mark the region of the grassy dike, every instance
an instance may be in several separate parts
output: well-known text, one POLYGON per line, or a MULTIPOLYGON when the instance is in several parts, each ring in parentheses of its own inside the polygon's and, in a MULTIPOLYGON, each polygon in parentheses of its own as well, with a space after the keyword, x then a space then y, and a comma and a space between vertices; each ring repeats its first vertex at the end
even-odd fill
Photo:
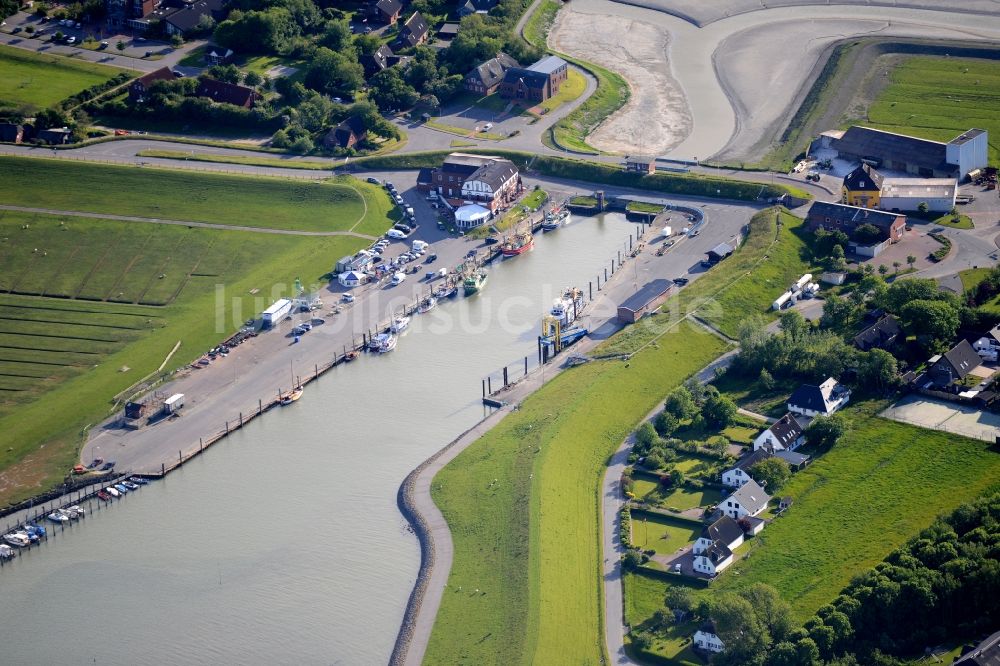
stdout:
POLYGON ((592 363, 562 374, 522 403, 521 407, 443 469, 434 480, 433 497, 450 524, 455 548, 453 567, 425 659, 426 664, 460 663, 598 663, 603 654, 599 490, 606 461, 633 427, 670 390, 725 350, 724 342, 696 326, 682 322, 628 362, 592 363))
MULTIPOLYGON (((541 156, 519 151, 469 149, 464 152, 492 155, 509 159, 523 171, 532 171, 541 175, 590 182, 597 185, 627 187, 665 194, 748 201, 778 197, 785 194, 811 200, 811 195, 803 190, 786 184, 752 182, 716 176, 686 173, 658 173, 649 175, 623 171, 618 166, 581 159, 541 156)), ((439 166, 450 151, 428 151, 363 158, 352 161, 352 165, 371 170, 415 169, 439 166)))

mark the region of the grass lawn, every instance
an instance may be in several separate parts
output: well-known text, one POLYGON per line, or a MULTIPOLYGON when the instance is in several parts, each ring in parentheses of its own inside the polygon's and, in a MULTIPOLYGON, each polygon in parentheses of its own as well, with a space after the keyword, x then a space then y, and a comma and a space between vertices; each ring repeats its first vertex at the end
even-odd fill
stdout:
POLYGON ((164 158, 217 163, 228 163, 257 166, 313 170, 331 170, 333 166, 333 159, 329 162, 307 161, 285 157, 256 157, 199 153, 177 150, 148 149, 137 152, 138 157, 164 158))
POLYGON ((496 133, 483 131, 477 132, 473 130, 454 126, 439 122, 436 120, 426 120, 423 124, 433 129, 444 132, 468 138, 472 138, 497 141, 508 138, 504 136, 496 133))
POLYGON ((187 67, 202 67, 206 66, 204 55, 207 50, 207 45, 202 45, 188 52, 178 63, 179 65, 187 67))
POLYGON ((121 69, 63 57, 44 55, 22 49, 0 45, 0 108, 30 105, 42 108, 48 107, 86 88, 106 81, 121 72, 121 69))
POLYGON ((699 489, 695 489, 685 486, 673 490, 667 494, 663 496, 662 504, 667 508, 682 511, 693 508, 700 507, 705 507, 713 504, 717 504, 721 498, 721 494, 718 490, 711 488, 699 489))
POLYGON ((634 427, 673 387, 721 353, 725 343, 699 328, 682 322, 662 337, 663 344, 639 352, 626 364, 619 361, 592 363, 568 370, 542 388, 435 476, 432 494, 450 524, 455 548, 454 563, 426 656, 425 663, 597 663, 603 655, 599 489, 607 458, 634 427))
POLYGON ((658 214, 664 210, 664 206, 662 205, 638 201, 631 201, 626 206, 627 210, 635 212, 651 213, 658 214))
POLYGON ((574 101, 580 97, 586 89, 586 80, 585 76, 573 68, 569 68, 566 81, 563 82, 557 94, 539 105, 534 106, 531 110, 535 111, 540 114, 550 113, 556 110, 563 105, 574 101))
POLYGON ((584 206, 597 206, 598 202, 596 198, 588 196, 577 195, 579 196, 574 196, 570 199, 569 203, 573 205, 584 206))
MULTIPOLYGON (((640 573, 625 573, 623 579, 626 622, 633 627, 638 627, 649 620, 656 611, 664 607, 664 598, 670 583, 662 579, 640 573)), ((633 657, 654 663, 663 663, 663 659, 670 659, 669 663, 675 666, 703 666, 704 662, 691 649, 691 638, 698 625, 693 622, 686 622, 678 625, 672 625, 664 632, 655 638, 649 650, 639 653, 629 644, 626 648, 633 657)))
POLYGON ((737 563, 712 586, 716 590, 730 590, 760 581, 775 586, 792 606, 796 619, 802 621, 836 596, 854 575, 870 568, 920 530, 930 525, 934 518, 982 494, 1000 480, 1000 457, 985 443, 945 433, 927 430, 871 416, 874 405, 851 406, 845 413, 853 423, 853 428, 833 449, 796 474, 782 489, 782 494, 794 497, 795 505, 754 539, 747 558, 737 563))
MULTIPOLYGON (((738 406, 753 412, 774 418, 779 418, 787 412, 787 401, 789 396, 798 386, 798 382, 790 380, 776 380, 773 388, 769 390, 763 388, 756 382, 727 373, 712 382, 721 393, 735 401, 738 406)), ((764 428, 765 424, 761 424, 750 437, 750 442, 764 428)))
POLYGON ((563 4, 555 0, 542 0, 523 26, 523 36, 528 43, 541 50, 546 50, 547 37, 557 13, 563 4))
POLYGON ((547 199, 548 195, 544 190, 533 190, 499 220, 495 224, 480 226, 468 234, 473 237, 485 238, 491 234, 491 226, 502 232, 514 228, 529 216, 531 211, 539 209, 547 199))
POLYGON ((803 221, 781 209, 770 208, 756 214, 751 220, 749 235, 734 254, 711 269, 709 274, 684 288, 663 307, 672 314, 644 318, 610 341, 609 352, 622 352, 648 344, 659 344, 656 340, 661 331, 668 330, 677 316, 695 315, 711 324, 730 337, 736 338, 741 321, 754 314, 771 320, 777 316, 770 308, 771 303, 787 286, 809 270, 808 249, 802 229, 803 221))
POLYGON ((692 543, 697 539, 701 532, 701 528, 684 522, 670 520, 670 518, 640 511, 633 509, 631 523, 632 543, 641 549, 646 550, 651 549, 662 555, 670 555, 692 543))
MULTIPOLYGON (((963 288, 966 290, 972 289, 982 281, 990 270, 989 268, 975 268, 964 270, 959 272, 959 276, 962 280, 963 288)), ((979 309, 992 314, 1000 315, 1000 294, 987 302, 979 306, 979 309)))
POLYGON ((50 209, 153 217, 255 227, 312 231, 355 231, 373 234, 389 225, 392 206, 387 194, 380 188, 350 177, 340 177, 323 182, 205 173, 194 174, 177 170, 105 165, 3 156, 0 160, 0 179, 5 185, 4 203, 32 207, 42 205, 50 209))
POLYGON ((890 84, 882 92, 861 120, 874 127, 933 140, 948 141, 967 129, 974 127, 988 130, 990 134, 989 160, 992 165, 1000 161, 1000 112, 1000 62, 993 60, 944 57, 915 56, 906 60, 892 71, 890 84))
POLYGON ((962 214, 954 215, 947 213, 931 221, 937 225, 959 229, 969 230, 974 228, 974 224, 971 218, 967 215, 962 214))

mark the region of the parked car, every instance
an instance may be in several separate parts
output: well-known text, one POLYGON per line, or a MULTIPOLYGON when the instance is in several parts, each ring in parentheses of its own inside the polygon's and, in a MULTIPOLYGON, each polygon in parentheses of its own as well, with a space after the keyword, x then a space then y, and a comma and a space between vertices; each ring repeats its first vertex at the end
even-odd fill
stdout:
POLYGON ((102 49, 107 49, 109 46, 109 42, 107 41, 101 41, 99 45, 99 49, 104 50, 102 49))
POLYGON ((386 235, 390 238, 398 240, 406 238, 406 234, 399 230, 394 228, 389 230, 386 235))
POLYGON ((70 45, 75 44, 76 40, 76 36, 69 36, 66 40, 66 44, 70 45))
POLYGON ((675 278, 673 281, 675 285, 682 286, 687 285, 690 281, 686 278, 681 277, 679 278, 675 278))
POLYGON ((100 468, 102 472, 103 471, 108 471, 112 470, 115 466, 115 461, 108 461, 100 468))
POLYGON ((365 180, 369 183, 378 185, 380 182, 377 178, 371 177, 369 177, 365 180))
POLYGON ((349 303, 353 303, 355 300, 355 296, 350 292, 345 292, 342 297, 344 302, 349 303))

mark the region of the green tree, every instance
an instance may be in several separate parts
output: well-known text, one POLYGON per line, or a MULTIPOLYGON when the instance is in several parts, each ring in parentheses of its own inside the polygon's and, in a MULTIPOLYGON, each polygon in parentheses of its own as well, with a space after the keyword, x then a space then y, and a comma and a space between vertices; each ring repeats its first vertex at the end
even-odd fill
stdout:
POLYGON ((662 468, 665 463, 664 459, 658 450, 653 450, 645 456, 643 464, 646 468, 654 471, 662 468))
POLYGON ((912 268, 914 264, 915 264, 917 260, 916 256, 912 255, 908 255, 906 259, 906 263, 912 268))
POLYGON ((898 274, 900 268, 902 264, 897 260, 892 262, 892 265, 894 270, 894 274, 898 274))
POLYGON ((729 397, 718 395, 712 395, 706 400, 701 412, 707 423, 712 426, 719 429, 724 429, 730 425, 738 410, 737 406, 729 397))
POLYGON ((789 464, 781 458, 772 457, 753 464, 749 469, 750 476, 759 483, 764 486, 766 491, 770 494, 776 493, 787 481, 790 477, 791 473, 789 464))
POLYGON ((918 213, 925 214, 929 212, 929 206, 927 202, 920 202, 917 207, 918 213))
POLYGON ((686 612, 692 611, 696 604, 696 598, 690 588, 679 586, 670 586, 667 590, 665 598, 665 605, 671 609, 682 610, 686 612))
POLYGON ((357 60, 324 47, 316 49, 307 69, 304 81, 305 87, 324 93, 332 95, 350 95, 364 84, 364 69, 357 60))
POLYGON ((798 664, 801 666, 814 666, 820 663, 820 652, 814 640, 808 637, 798 640, 795 646, 798 657, 798 664))
POLYGON ((903 327, 907 334, 916 336, 919 343, 929 352, 936 352, 948 347, 954 338, 960 322, 958 310, 950 303, 940 300, 914 300, 903 306, 900 312, 903 327))
POLYGON ((862 245, 871 245, 879 242, 883 236, 882 232, 875 226, 867 222, 856 227, 853 234, 855 240, 862 245))
POLYGON ((766 368, 762 368, 758 377, 758 383, 763 390, 768 391, 772 391, 775 386, 775 382, 773 376, 766 368))
POLYGON ((672 486, 677 487, 681 485, 684 480, 684 476, 682 472, 674 467, 669 473, 669 478, 672 486))
POLYGON ((823 304, 823 313, 820 320, 821 326, 842 333, 851 331, 858 316, 858 305, 850 300, 843 298, 835 294, 827 296, 823 304))
POLYGON ((660 442, 659 438, 652 424, 648 422, 643 422, 638 428, 635 435, 636 449, 640 455, 649 451, 660 442))
POLYGON ((678 419, 670 412, 664 411, 657 415, 654 421, 654 427, 657 433, 662 437, 668 437, 675 432, 679 425, 678 419))
POLYGON ((254 88, 260 87, 264 82, 264 77, 251 69, 244 76, 243 83, 247 86, 254 88))
POLYGON ((624 568, 628 570, 636 570, 642 563, 642 555, 636 550, 630 549, 623 555, 622 562, 624 568))
POLYGON ((237 66, 232 64, 226 64, 224 65, 215 65, 209 68, 206 73, 209 77, 221 81, 234 84, 239 84, 244 76, 237 66))
POLYGON ((347 48, 352 42, 352 34, 348 20, 335 20, 327 23, 323 35, 319 41, 322 45, 334 51, 341 51, 347 48))
POLYGON ((936 282, 931 279, 907 279, 893 282, 885 292, 884 302, 877 304, 890 312, 899 314, 907 303, 917 300, 942 300, 948 298, 940 290, 936 282))
POLYGON ((833 246, 828 259, 827 266, 832 271, 840 272, 846 270, 847 265, 845 253, 842 245, 838 244, 833 246))
POLYGON ((233 9, 226 20, 218 24, 213 34, 213 40, 221 46, 247 53, 264 53, 285 54, 291 49, 294 38, 300 34, 300 29, 289 11, 281 7, 273 7, 263 11, 252 10, 244 12, 239 9, 233 9))
POLYGON ((880 276, 885 276, 888 271, 888 267, 884 264, 880 264, 877 270, 880 276))
POLYGON ((175 48, 180 48, 184 43, 184 38, 180 34, 176 34, 171 35, 170 40, 171 45, 175 48))
POLYGON ((722 593, 713 598, 710 605, 710 616, 714 624, 717 634, 726 647, 719 661, 723 664, 739 664, 749 666, 762 663, 771 640, 768 630, 759 620, 751 603, 740 596, 730 593, 722 593))
POLYGON ((369 80, 369 95, 373 102, 384 112, 395 110, 402 110, 411 108, 416 102, 419 96, 413 88, 403 80, 396 68, 391 68, 381 71, 369 80))
POLYGON ((841 414, 834 414, 829 416, 817 416, 809 425, 804 432, 807 443, 819 449, 824 450, 831 448, 847 432, 847 422, 841 414))
POLYGON ((767 630, 774 641, 783 641, 790 635, 793 623, 791 609, 789 605, 774 587, 763 583, 754 583, 738 593, 751 604, 758 619, 767 630))
POLYGON ((672 391, 667 397, 665 403, 665 410, 675 416, 678 420, 682 420, 690 418, 698 411, 693 397, 689 389, 684 386, 680 386, 672 391))
POLYGON ((793 340, 799 340, 809 329, 809 325, 799 311, 791 310, 786 310, 779 315, 779 323, 782 331, 786 333, 793 340))
POLYGON ((898 363, 895 357, 886 350, 875 348, 860 356, 858 371, 861 386, 874 388, 877 392, 883 393, 895 384, 898 374, 898 363))

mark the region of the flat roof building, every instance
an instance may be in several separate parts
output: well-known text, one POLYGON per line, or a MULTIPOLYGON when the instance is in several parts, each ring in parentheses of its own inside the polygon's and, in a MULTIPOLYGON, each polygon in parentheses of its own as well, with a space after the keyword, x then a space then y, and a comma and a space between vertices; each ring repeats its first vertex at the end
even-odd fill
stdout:
POLYGON ((646 314, 655 310, 668 298, 673 285, 671 281, 664 279, 656 279, 647 283, 618 306, 617 315, 620 322, 625 324, 634 323, 646 314))

